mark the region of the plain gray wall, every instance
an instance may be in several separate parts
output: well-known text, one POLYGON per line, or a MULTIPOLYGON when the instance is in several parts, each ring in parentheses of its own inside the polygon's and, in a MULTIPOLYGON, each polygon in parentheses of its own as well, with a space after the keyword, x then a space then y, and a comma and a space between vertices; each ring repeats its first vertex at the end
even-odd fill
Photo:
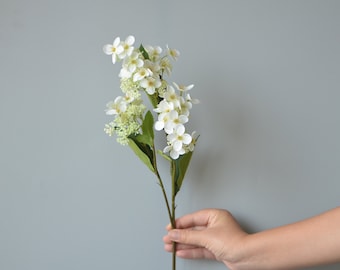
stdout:
MULTIPOLYGON (((188 1, 172 0, 104 1, 0 0, 0 167, 0 270, 170 269, 171 255, 163 251, 162 238, 168 221, 160 190, 154 177, 132 152, 104 134, 103 126, 111 119, 104 114, 105 104, 120 93, 118 70, 102 52, 102 46, 117 36, 135 35, 137 43, 175 47, 182 53, 174 67, 173 82, 196 84, 191 94, 202 101, 192 111, 191 126, 201 134, 189 172, 178 198, 178 215, 209 207, 228 208, 251 233, 303 219, 339 205, 340 173, 340 49, 340 1, 188 1)), ((186 261, 178 259, 178 269, 226 269, 218 262, 186 261)), ((339 269, 339 265, 316 269, 339 269)), ((165 165, 162 172, 167 175, 165 165)))

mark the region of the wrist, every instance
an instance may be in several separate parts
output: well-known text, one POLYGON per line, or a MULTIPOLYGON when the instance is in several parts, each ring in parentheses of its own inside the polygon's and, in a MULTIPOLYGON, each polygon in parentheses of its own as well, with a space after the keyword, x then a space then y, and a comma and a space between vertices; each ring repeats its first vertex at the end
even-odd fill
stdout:
POLYGON ((252 256, 249 251, 249 246, 251 246, 250 242, 252 241, 252 238, 250 234, 245 234, 240 237, 232 247, 229 251, 226 260, 223 260, 224 263, 229 269, 234 270, 240 270, 249 269, 249 260, 250 256, 252 256))

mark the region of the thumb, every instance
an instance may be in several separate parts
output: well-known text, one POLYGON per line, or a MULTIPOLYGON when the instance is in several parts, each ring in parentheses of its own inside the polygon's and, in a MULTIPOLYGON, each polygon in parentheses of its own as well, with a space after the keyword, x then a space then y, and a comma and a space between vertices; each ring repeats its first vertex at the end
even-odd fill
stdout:
POLYGON ((168 232, 168 237, 169 235, 170 240, 184 244, 200 246, 205 246, 207 236, 206 235, 203 231, 197 230, 185 230, 175 229, 168 232))

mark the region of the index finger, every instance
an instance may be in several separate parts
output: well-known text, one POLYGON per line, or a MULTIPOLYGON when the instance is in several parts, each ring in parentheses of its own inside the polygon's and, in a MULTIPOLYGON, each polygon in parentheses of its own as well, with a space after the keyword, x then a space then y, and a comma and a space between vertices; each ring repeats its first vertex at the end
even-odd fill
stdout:
MULTIPOLYGON (((206 227, 209 223, 213 214, 214 211, 211 209, 205 209, 189 214, 185 215, 177 219, 176 220, 176 228, 179 229, 183 229, 199 227, 206 227)), ((167 224, 167 230, 173 229, 172 228, 170 223, 168 226, 167 224)))

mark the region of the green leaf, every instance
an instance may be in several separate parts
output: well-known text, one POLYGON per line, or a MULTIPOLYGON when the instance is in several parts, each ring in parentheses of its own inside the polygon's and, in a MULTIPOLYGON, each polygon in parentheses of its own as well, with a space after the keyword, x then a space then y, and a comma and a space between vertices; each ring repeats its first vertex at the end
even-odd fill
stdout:
POLYGON ((156 93, 152 95, 149 95, 148 93, 148 97, 153 107, 156 108, 159 103, 162 99, 159 97, 157 93, 156 93))
POLYGON ((149 111, 148 111, 145 116, 141 127, 142 128, 143 136, 148 136, 146 137, 150 138, 150 143, 148 144, 152 145, 154 140, 154 131, 153 127, 154 125, 154 121, 152 113, 149 111))
POLYGON ((157 153, 163 157, 165 160, 166 158, 166 160, 171 162, 172 161, 171 157, 166 154, 161 150, 158 150, 157 153))
POLYGON ((152 114, 149 110, 145 116, 143 122, 141 126, 142 134, 134 135, 133 134, 128 137, 129 141, 129 145, 142 162, 153 172, 155 172, 154 157, 155 153, 153 152, 154 138, 154 133, 153 129, 154 121, 152 114))
POLYGON ((143 143, 143 135, 131 135, 128 137, 129 141, 129 145, 130 147, 143 163, 153 172, 155 172, 155 169, 153 164, 154 158, 154 154, 152 148, 147 144, 143 143))
POLYGON ((150 58, 147 52, 143 46, 142 43, 139 48, 139 50, 142 54, 144 58, 150 60, 150 58))
POLYGON ((190 163, 193 152, 189 152, 181 156, 177 159, 172 161, 172 165, 171 167, 174 184, 175 197, 179 191, 182 185, 187 169, 190 163))

